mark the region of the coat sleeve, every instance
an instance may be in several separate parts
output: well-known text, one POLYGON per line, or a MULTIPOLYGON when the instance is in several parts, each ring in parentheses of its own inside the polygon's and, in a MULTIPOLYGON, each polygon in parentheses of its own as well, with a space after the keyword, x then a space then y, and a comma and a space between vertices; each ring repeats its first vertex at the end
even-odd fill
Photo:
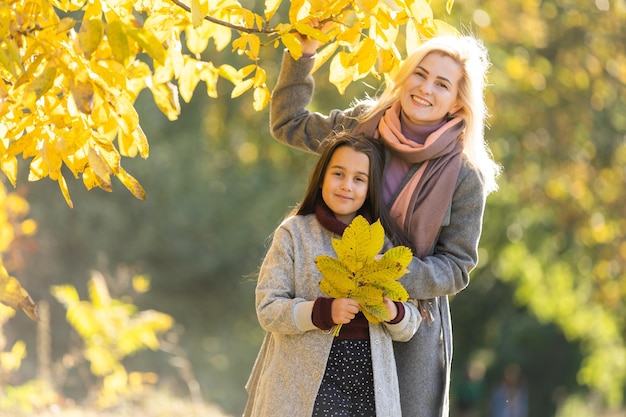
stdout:
POLYGON ((312 101, 315 85, 311 71, 314 64, 314 58, 300 58, 296 62, 286 50, 283 54, 282 63, 276 86, 272 92, 272 96, 270 104, 270 131, 274 138, 281 142, 296 148, 312 152, 318 153, 321 141, 333 132, 351 128, 356 125, 355 115, 360 111, 356 108, 345 110, 333 110, 327 115, 309 111, 307 107, 312 101))
POLYGON ((404 286, 412 299, 424 300, 457 293, 466 287, 469 283, 469 275, 478 262, 478 246, 481 233, 485 201, 482 182, 477 172, 466 161, 460 173, 448 213, 445 217, 432 254, 422 259, 415 257, 408 267, 409 273, 402 277, 400 281, 404 286))
POLYGON ((301 334, 308 330, 315 329, 310 314, 314 301, 304 299, 296 296, 295 272, 294 267, 294 245, 291 233, 285 228, 280 225, 275 231, 272 243, 261 266, 255 292, 255 298, 257 317, 262 328, 267 332, 286 334, 301 334))

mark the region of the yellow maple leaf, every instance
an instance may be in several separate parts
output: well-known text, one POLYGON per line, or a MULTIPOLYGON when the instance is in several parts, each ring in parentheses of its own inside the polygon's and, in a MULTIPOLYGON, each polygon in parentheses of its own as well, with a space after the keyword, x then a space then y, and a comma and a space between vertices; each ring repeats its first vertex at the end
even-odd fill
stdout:
POLYGON ((335 53, 339 46, 339 42, 333 42, 324 46, 317 52, 315 61, 314 65, 312 69, 312 74, 319 69, 323 64, 327 62, 330 57, 335 53))
POLYGON ((5 269, 1 266, 0 279, 0 303, 8 306, 16 310, 23 310, 26 315, 33 320, 38 320, 37 306, 29 295, 16 278, 8 275, 5 269))
POLYGON ((92 19, 90 20, 84 20, 79 31, 78 41, 81 48, 86 57, 90 57, 95 52, 102 40, 105 28, 105 27, 102 21, 97 19, 92 19))
POLYGON ((106 35, 113 55, 116 60, 124 65, 127 65, 131 55, 129 43, 127 34, 125 32, 125 26, 120 20, 114 20, 109 22, 106 28, 106 35))
POLYGON ((294 60, 298 60, 302 55, 302 45, 295 35, 291 33, 284 33, 280 38, 283 43, 293 58, 294 60))
POLYGON ((192 23, 194 27, 200 26, 203 22, 204 18, 208 13, 209 6, 207 1, 197 0, 191 0, 191 9, 192 23))
POLYGON ((180 104, 178 98, 178 89, 170 82, 153 85, 150 89, 153 94, 154 101, 157 106, 167 117, 171 122, 177 119, 181 110, 180 104))
MULTIPOLYGON (((316 257, 315 262, 318 269, 323 277, 319 285, 321 290, 332 298, 351 298, 358 301, 366 318, 371 322, 377 323, 389 320, 389 314, 384 305, 384 297, 394 301, 408 301, 408 294, 404 288, 397 280, 407 272, 407 267, 412 258, 412 251, 406 246, 397 246, 379 256, 384 244, 384 230, 379 220, 370 225, 364 217, 358 215, 344 231, 341 239, 333 239, 332 243, 338 258, 322 255, 316 257)), ((335 336, 339 333, 341 325, 337 325, 334 331, 335 336)))
POLYGON ((26 356, 26 347, 23 341, 17 341, 15 343, 10 351, 0 352, 0 367, 4 373, 10 373, 18 370, 23 360, 26 356))
POLYGON ((365 263, 373 261, 375 256, 379 254, 384 244, 384 230, 379 220, 370 225, 363 216, 357 216, 345 230, 341 239, 333 239, 333 247, 340 260, 345 263, 352 272, 356 272, 363 267, 365 263))
POLYGON ((265 107, 269 104, 270 99, 271 95, 269 89, 264 85, 254 89, 254 109, 258 111, 262 110, 265 107))
POLYGON ((266 0, 265 5, 264 12, 266 20, 270 20, 274 15, 278 9, 282 1, 283 0, 266 0))
POLYGON ((359 73, 361 75, 367 74, 377 61, 377 52, 375 42, 372 38, 366 38, 360 43, 358 48, 353 56, 354 65, 356 65, 359 73))

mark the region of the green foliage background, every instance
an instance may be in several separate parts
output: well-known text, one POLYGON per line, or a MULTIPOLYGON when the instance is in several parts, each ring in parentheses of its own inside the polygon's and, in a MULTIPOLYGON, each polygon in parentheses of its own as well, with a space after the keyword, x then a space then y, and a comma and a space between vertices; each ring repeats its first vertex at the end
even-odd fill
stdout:
MULTIPOLYGON (((457 2, 447 22, 482 36, 491 52, 493 62, 488 99, 492 116, 487 134, 496 158, 504 167, 499 192, 489 197, 481 246, 481 262, 468 289, 453 298, 452 305, 455 333, 454 389, 463 379, 469 364, 478 364, 486 369, 477 394, 477 407, 484 409, 488 395, 507 363, 519 363, 530 390, 530 415, 537 417, 559 415, 576 397, 589 395, 608 407, 621 408, 625 392, 625 358, 626 233, 624 184, 626 177, 626 28, 626 6, 623 1, 469 1, 457 2)), ((246 400, 243 387, 263 336, 254 312, 254 277, 274 228, 302 194, 314 157, 276 143, 269 135, 267 110, 254 113, 249 97, 209 99, 198 93, 177 122, 169 122, 144 95, 137 106, 152 149, 149 160, 128 160, 125 167, 142 183, 148 194, 146 202, 137 201, 120 184, 111 195, 97 189, 87 193, 79 183, 69 183, 75 209, 68 209, 54 182, 26 183, 26 173, 17 181, 32 206, 32 216, 41 227, 34 240, 21 243, 25 262, 22 283, 35 300, 48 299, 53 311, 53 353, 61 356, 72 342, 62 307, 51 298, 49 286, 69 282, 83 292, 91 268, 115 275, 121 265, 151 276, 154 289, 137 300, 140 308, 153 308, 173 315, 180 327, 180 345, 186 350, 205 397, 236 416, 246 400)), ((350 86, 342 97, 327 82, 326 66, 316 76, 318 87, 313 108, 324 112, 349 105, 354 97, 377 93, 375 79, 350 86)), ((173 366, 159 353, 137 356, 130 365, 159 371, 163 382, 182 395, 188 392, 173 366)), ((19 338, 34 346, 35 324, 19 314, 5 329, 7 340, 19 338)), ((275 50, 262 58, 277 65, 267 68, 273 86, 281 58, 275 50)), ((23 366, 24 379, 32 378, 36 370, 34 347, 23 366)), ((81 396, 81 384, 77 376, 67 395, 81 396)), ((588 402, 575 416, 596 415, 588 402)), ((444 2, 432 2, 436 15, 443 16, 444 2)))

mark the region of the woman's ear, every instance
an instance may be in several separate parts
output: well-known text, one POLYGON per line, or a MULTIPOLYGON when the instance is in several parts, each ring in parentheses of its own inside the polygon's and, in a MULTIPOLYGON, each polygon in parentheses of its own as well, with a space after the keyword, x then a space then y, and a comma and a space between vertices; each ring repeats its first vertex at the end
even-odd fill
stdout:
POLYGON ((460 110, 461 110, 463 106, 460 103, 456 102, 451 108, 449 112, 451 115, 456 113, 460 110))

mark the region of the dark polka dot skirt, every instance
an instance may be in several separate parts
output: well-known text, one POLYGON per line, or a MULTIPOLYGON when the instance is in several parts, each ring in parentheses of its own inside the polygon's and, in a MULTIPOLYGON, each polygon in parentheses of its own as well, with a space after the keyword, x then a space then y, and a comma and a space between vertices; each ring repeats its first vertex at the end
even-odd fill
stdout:
POLYGON ((316 398, 312 417, 376 417, 372 364, 369 340, 334 340, 328 360, 324 376, 316 398))

